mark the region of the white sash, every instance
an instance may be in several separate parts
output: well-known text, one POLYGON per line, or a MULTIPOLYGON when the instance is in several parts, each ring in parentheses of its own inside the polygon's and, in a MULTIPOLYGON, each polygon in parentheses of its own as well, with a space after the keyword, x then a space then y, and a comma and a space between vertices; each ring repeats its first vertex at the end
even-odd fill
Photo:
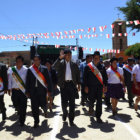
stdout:
POLYGON ((41 77, 39 77, 39 76, 33 67, 32 65, 30 68, 30 69, 33 74, 44 87, 47 88, 47 87, 41 77))
POLYGON ((124 65, 124 67, 123 68, 127 71, 132 74, 132 71, 124 65))
POLYGON ((15 75, 13 71, 12 74, 12 76, 14 79, 17 85, 21 91, 25 94, 25 89, 21 83, 19 81, 15 75))
POLYGON ((97 73, 103 82, 103 78, 100 72, 97 67, 92 63, 94 62, 89 63, 91 64, 94 70, 94 74, 96 75, 97 73))

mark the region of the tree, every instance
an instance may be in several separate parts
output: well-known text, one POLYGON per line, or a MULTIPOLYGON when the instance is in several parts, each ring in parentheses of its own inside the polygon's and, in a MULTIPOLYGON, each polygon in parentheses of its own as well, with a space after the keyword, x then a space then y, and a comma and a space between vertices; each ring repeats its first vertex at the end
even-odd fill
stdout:
MULTIPOLYGON (((130 0, 126 3, 126 7, 118 7, 119 10, 125 15, 126 21, 132 21, 139 20, 140 22, 140 0, 130 0)), ((136 25, 135 24, 126 25, 132 29, 132 30, 137 29, 135 30, 140 31, 140 24, 136 25)))
POLYGON ((130 56, 132 56, 132 54, 135 58, 140 57, 140 43, 135 43, 137 44, 132 45, 127 49, 125 51, 125 55, 130 56))

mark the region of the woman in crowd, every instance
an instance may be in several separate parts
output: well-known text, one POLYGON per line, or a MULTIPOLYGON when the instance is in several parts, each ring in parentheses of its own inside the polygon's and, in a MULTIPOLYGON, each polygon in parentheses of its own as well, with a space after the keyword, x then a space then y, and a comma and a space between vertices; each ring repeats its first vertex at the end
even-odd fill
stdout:
POLYGON ((133 75, 133 87, 132 85, 133 94, 137 96, 136 100, 135 101, 134 107, 137 112, 138 108, 138 104, 140 101, 140 56, 138 59, 138 64, 137 64, 134 66, 132 71, 133 75))
POLYGON ((123 69, 117 66, 118 59, 114 57, 114 59, 113 57, 110 61, 111 65, 111 67, 107 69, 108 81, 108 86, 107 97, 108 95, 111 99, 112 106, 112 110, 113 116, 117 114, 117 108, 118 100, 124 96, 123 86, 124 87, 125 87, 124 85, 123 70, 123 69))
POLYGON ((47 96, 47 102, 49 106, 50 112, 52 112, 52 107, 54 98, 59 92, 59 90, 57 88, 57 75, 55 69, 52 68, 52 64, 51 60, 47 59, 45 65, 48 69, 52 82, 53 87, 51 95, 47 96))

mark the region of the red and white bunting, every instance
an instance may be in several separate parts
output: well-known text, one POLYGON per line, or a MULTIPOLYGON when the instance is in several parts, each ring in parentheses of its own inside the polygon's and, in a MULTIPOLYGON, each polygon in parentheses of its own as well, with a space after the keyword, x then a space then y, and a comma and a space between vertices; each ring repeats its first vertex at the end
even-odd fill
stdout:
POLYGON ((55 48, 60 48, 60 45, 55 45, 55 48))
POLYGON ((94 26, 92 29, 95 34, 96 29, 94 26))
POLYGON ((107 53, 110 53, 110 49, 107 49, 107 53))
POLYGON ((91 30, 91 28, 88 28, 88 32, 87 32, 88 34, 91 30))
POLYGON ((135 25, 139 25, 140 23, 140 21, 138 20, 136 20, 134 21, 135 25))
POLYGON ((110 34, 106 34, 106 37, 107 39, 110 38, 110 34))
POLYGON ((104 31, 104 26, 100 26, 99 28, 101 33, 102 32, 104 31))
POLYGON ((63 32, 67 35, 69 33, 66 31, 63 32))
POLYGON ((121 23, 123 22, 117 24, 121 26, 123 24, 121 23))
POLYGON ((128 36, 128 33, 124 33, 124 36, 128 36))
POLYGON ((130 24, 133 24, 133 21, 129 21, 130 24))
POLYGON ((120 50, 118 48, 117 53, 120 53, 120 50))
POLYGON ((116 51, 117 50, 113 49, 113 53, 116 53, 116 51))
POLYGON ((104 52, 102 53, 105 53, 105 49, 101 50, 104 52))
POLYGON ((79 35, 79 39, 82 39, 84 37, 81 35, 79 35))
POLYGON ((114 28, 114 24, 112 24, 111 26, 112 30, 114 28))
POLYGON ((115 37, 115 33, 114 34, 113 32, 112 37, 115 37))
POLYGON ((118 36, 121 37, 122 35, 122 33, 118 33, 118 36))
POLYGON ((77 47, 73 48, 76 50, 74 51, 77 51, 77 47))
POLYGON ((90 49, 88 50, 92 52, 92 48, 88 48, 90 49))

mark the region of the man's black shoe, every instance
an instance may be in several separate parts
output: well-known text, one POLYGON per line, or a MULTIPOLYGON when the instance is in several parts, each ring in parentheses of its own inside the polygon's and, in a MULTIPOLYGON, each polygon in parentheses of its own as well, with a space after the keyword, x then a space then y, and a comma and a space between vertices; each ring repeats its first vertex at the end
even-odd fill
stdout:
POLYGON ((77 126, 72 122, 70 122, 70 126, 72 127, 73 126, 77 126))
POLYGON ((100 124, 104 122, 99 118, 97 118, 97 123, 101 123, 100 124))

